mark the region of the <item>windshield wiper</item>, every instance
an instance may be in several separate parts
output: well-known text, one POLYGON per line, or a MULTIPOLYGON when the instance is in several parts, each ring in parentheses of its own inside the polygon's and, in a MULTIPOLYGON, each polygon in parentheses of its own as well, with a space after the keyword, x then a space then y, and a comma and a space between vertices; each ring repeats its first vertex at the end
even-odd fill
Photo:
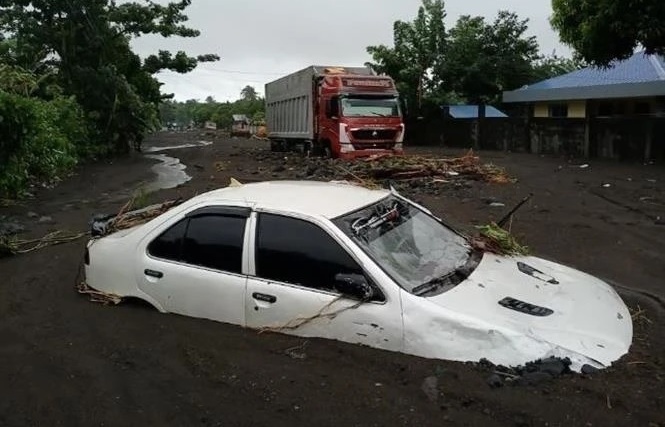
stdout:
POLYGON ((446 291, 456 286, 468 278, 480 262, 483 253, 480 251, 473 250, 470 254, 465 264, 452 270, 452 271, 442 276, 435 278, 412 289, 412 293, 418 296, 422 296, 442 288, 447 288, 446 291))

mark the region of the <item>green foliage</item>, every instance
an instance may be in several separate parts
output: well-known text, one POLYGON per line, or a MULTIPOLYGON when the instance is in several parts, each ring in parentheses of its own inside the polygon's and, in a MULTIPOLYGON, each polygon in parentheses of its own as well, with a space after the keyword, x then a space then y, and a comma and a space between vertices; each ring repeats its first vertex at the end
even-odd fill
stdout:
POLYGON ((580 65, 576 62, 553 55, 549 57, 541 56, 535 37, 527 36, 528 20, 522 20, 512 12, 500 11, 494 21, 488 23, 483 17, 461 16, 452 29, 445 29, 444 20, 446 15, 443 0, 424 0, 413 22, 396 21, 393 26, 394 40, 393 46, 370 46, 366 49, 374 61, 367 64, 376 72, 390 75, 396 82, 401 95, 407 102, 411 115, 437 110, 440 103, 476 102, 495 103, 500 101, 502 92, 573 70, 580 65))
POLYGON ((409 106, 413 106, 420 110, 427 89, 432 83, 430 77, 432 71, 443 59, 446 48, 446 39, 447 35, 444 21, 445 15, 444 4, 442 0, 423 0, 423 4, 419 9, 416 17, 413 22, 396 21, 393 26, 394 38, 394 46, 390 47, 383 45, 367 47, 367 52, 372 56, 373 62, 366 64, 378 73, 390 75, 396 82, 398 89, 409 106))
POLYGON ((196 126, 200 126, 207 121, 214 121, 220 129, 230 128, 233 114, 243 114, 250 118, 254 124, 263 124, 265 117, 265 110, 264 99, 260 97, 252 86, 247 86, 241 90, 240 99, 233 102, 217 102, 209 95, 203 103, 196 100, 190 100, 183 102, 168 100, 162 103, 160 107, 160 117, 163 125, 185 128, 191 123, 196 126))
POLYGON ((662 27, 665 20, 665 3, 661 0, 552 0, 553 13, 550 24, 559 32, 561 40, 574 48, 581 58, 594 65, 605 66, 610 64, 612 60, 622 60, 632 55, 636 47, 641 46, 649 53, 665 54, 665 32, 662 27))
POLYGON ((50 67, 56 70, 57 82, 65 95, 73 95, 81 105, 94 132, 91 137, 98 146, 97 152, 122 153, 129 151, 131 147, 140 148, 144 135, 158 124, 158 107, 163 98, 155 73, 165 69, 183 73, 193 70, 199 62, 219 60, 218 56, 210 54, 191 57, 181 51, 174 54, 167 51, 161 51, 142 60, 130 48, 130 38, 151 34, 164 36, 197 37, 199 32, 184 25, 187 20, 184 10, 191 4, 191 0, 183 0, 163 5, 153 2, 126 2, 119 4, 112 0, 83 0, 79 1, 59 0, 41 1, 29 0, 0 0, 0 30, 17 42, 0 48, 0 59, 29 64, 31 69, 50 67))
POLYGON ((0 195, 4 197, 17 197, 30 181, 37 181, 49 183, 58 180, 76 165, 78 157, 77 146, 86 140, 85 123, 81 109, 73 99, 58 98, 51 101, 47 101, 6 92, 0 90, 0 166, 0 195))
POLYGON ((481 17, 461 16, 449 33, 448 48, 445 56, 446 60, 441 62, 436 74, 443 89, 457 93, 472 103, 494 103, 499 101, 503 91, 517 88, 534 80, 533 64, 538 58, 538 45, 534 37, 525 36, 528 21, 519 19, 515 14, 501 10, 493 23, 488 23, 481 17))

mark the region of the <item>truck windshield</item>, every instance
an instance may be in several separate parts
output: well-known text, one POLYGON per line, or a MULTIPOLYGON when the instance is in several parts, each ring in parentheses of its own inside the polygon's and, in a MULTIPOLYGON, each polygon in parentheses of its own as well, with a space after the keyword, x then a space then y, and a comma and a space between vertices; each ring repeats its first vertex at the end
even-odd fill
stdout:
POLYGON ((352 239, 399 285, 408 292, 421 295, 433 290, 442 279, 454 274, 469 263, 473 251, 467 240, 417 207, 395 196, 390 196, 378 203, 338 218, 332 222, 352 239))
POLYGON ((342 115, 346 117, 374 117, 378 116, 387 117, 397 117, 401 116, 398 100, 394 97, 386 98, 367 96, 349 96, 341 98, 342 111, 342 115))

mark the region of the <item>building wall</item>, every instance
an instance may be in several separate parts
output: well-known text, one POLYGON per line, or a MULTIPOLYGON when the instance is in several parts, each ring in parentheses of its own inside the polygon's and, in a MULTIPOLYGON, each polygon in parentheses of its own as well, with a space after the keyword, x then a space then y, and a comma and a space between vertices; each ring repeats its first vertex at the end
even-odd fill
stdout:
POLYGON ((553 117, 550 114, 550 107, 557 105, 565 105, 567 108, 567 116, 563 117, 560 116, 556 118, 584 118, 586 114, 586 100, 571 100, 573 101, 555 102, 539 102, 534 105, 534 117, 539 118, 553 117))

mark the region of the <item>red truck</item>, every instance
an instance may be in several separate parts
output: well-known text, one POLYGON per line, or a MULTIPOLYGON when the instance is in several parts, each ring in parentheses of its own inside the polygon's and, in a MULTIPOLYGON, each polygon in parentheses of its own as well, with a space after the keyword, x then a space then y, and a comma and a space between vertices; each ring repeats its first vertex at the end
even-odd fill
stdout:
POLYGON ((380 154, 402 154, 405 129, 398 92, 391 77, 377 75, 369 68, 361 67, 310 66, 265 85, 266 119, 268 136, 273 151, 288 151, 298 148, 306 152, 330 157, 347 159, 380 154))

